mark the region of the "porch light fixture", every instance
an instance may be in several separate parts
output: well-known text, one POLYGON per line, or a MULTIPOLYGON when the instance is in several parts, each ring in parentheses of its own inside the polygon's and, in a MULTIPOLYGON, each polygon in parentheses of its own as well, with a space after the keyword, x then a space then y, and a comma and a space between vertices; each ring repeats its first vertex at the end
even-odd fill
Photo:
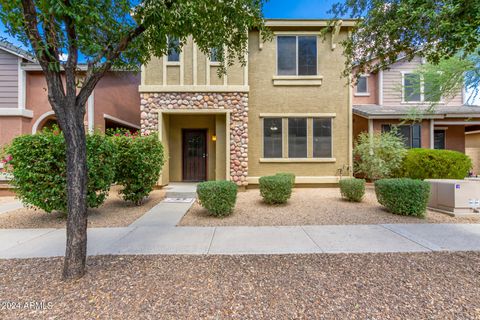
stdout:
POLYGON ((211 140, 215 142, 217 140, 217 136, 215 134, 211 136, 213 137, 210 139, 213 139, 211 140))

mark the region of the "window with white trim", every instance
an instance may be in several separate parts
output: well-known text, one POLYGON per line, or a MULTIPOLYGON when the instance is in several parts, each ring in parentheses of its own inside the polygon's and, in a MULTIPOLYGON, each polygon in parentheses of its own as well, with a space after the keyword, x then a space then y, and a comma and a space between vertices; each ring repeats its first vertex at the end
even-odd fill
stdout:
POLYGON ((360 95, 364 94, 368 94, 368 77, 366 76, 359 76, 359 77, 357 80, 356 89, 356 93, 360 95))
POLYGON ((285 76, 317 75, 317 36, 277 36, 277 75, 285 76))
POLYGON ((402 95, 404 102, 437 102, 441 100, 441 95, 437 87, 433 83, 434 79, 425 79, 419 74, 410 72, 406 72, 402 74, 402 86, 403 90, 402 95))

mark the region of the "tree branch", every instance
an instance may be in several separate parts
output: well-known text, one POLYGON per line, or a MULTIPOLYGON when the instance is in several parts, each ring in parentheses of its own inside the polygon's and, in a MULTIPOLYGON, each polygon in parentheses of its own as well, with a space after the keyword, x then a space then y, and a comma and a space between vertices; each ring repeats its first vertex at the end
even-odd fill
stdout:
POLYGON ((119 57, 122 52, 126 50, 128 46, 132 41, 143 33, 146 29, 144 25, 140 24, 134 29, 129 32, 124 38, 119 41, 118 45, 114 48, 110 48, 107 52, 105 56, 106 61, 95 71, 95 65, 89 64, 86 77, 82 87, 79 92, 77 96, 77 105, 84 105, 96 85, 100 79, 104 76, 106 72, 110 71, 114 61, 119 57))

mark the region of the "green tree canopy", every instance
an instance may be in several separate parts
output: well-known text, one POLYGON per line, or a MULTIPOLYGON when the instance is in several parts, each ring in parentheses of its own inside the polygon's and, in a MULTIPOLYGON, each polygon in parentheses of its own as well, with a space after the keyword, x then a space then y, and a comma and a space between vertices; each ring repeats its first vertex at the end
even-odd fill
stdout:
POLYGON ((263 0, 152 0, 135 1, 125 0, 0 0, 0 19, 6 27, 8 33, 31 48, 46 77, 49 101, 55 113, 66 142, 68 216, 67 225, 67 244, 63 278, 77 278, 83 276, 85 268, 87 241, 87 207, 86 203, 87 187, 87 170, 86 143, 84 123, 85 105, 95 86, 106 73, 113 68, 138 68, 153 56, 162 56, 172 49, 180 49, 190 35, 202 51, 208 54, 210 48, 216 48, 217 56, 223 67, 238 60, 243 62, 248 46, 248 32, 251 28, 266 31, 262 15, 263 0), (87 71, 79 70, 79 56, 87 62, 87 71), (228 49, 228 55, 224 55, 222 48, 228 49), (179 41, 167 41, 169 37, 179 41))
POLYGON ((349 16, 360 19, 350 39, 344 42, 347 64, 345 75, 349 75, 354 66, 362 73, 385 69, 401 55, 405 55, 410 60, 416 55, 424 56, 430 63, 437 64, 443 59, 458 55, 463 58, 471 54, 479 52, 480 34, 480 1, 464 0, 346 0, 333 6, 331 11, 336 17, 349 16))

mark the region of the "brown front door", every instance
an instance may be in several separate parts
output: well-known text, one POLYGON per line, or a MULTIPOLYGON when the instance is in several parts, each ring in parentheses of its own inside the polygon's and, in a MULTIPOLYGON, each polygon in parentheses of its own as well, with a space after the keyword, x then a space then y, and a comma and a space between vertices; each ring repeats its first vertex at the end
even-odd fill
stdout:
POLYGON ((202 129, 183 129, 183 140, 182 144, 183 154, 183 181, 205 181, 207 177, 206 166, 207 168, 207 148, 206 143, 207 131, 202 129))

